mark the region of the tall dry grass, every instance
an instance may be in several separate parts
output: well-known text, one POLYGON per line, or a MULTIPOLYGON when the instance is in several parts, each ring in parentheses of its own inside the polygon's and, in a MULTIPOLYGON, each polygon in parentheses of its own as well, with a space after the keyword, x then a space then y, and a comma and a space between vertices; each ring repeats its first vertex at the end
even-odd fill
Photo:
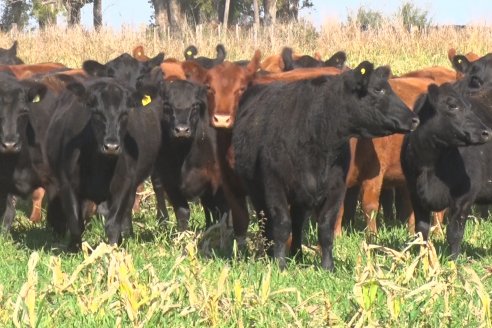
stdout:
POLYGON ((198 47, 200 55, 215 56, 215 45, 223 42, 228 52, 228 59, 248 59, 258 47, 266 55, 279 53, 284 46, 290 46, 300 53, 311 54, 317 51, 325 58, 340 50, 347 51, 349 65, 355 65, 363 60, 370 60, 379 65, 386 64, 390 65, 396 74, 427 66, 436 65, 449 66, 447 51, 450 47, 455 47, 460 54, 472 51, 482 55, 492 51, 492 28, 483 26, 470 26, 460 30, 449 28, 432 29, 427 31, 410 33, 404 27, 394 23, 386 23, 381 29, 362 32, 355 26, 343 26, 337 23, 327 22, 319 32, 307 24, 292 24, 258 29, 233 27, 227 30, 216 26, 200 26, 186 29, 182 36, 176 37, 166 33, 160 35, 155 31, 144 28, 137 29, 123 28, 119 31, 106 28, 98 32, 77 28, 65 29, 53 27, 46 30, 21 33, 0 34, 0 47, 9 47, 14 39, 19 40, 19 55, 28 63, 52 61, 59 62, 72 67, 79 67, 84 60, 91 59, 106 61, 124 52, 130 52, 135 45, 142 44, 151 56, 162 50, 169 57, 183 58, 183 49, 191 43, 198 47))

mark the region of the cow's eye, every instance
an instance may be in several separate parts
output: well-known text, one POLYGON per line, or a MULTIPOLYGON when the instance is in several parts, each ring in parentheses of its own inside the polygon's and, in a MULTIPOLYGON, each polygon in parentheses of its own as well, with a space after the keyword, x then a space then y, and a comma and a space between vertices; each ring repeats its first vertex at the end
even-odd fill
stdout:
POLYGON ((483 84, 483 81, 479 78, 475 76, 472 76, 469 84, 471 88, 481 88, 483 84))
POLYGON ((374 87, 374 92, 378 95, 384 95, 386 91, 385 89, 376 87, 375 89, 374 87))
POLYGON ((457 104, 453 102, 449 103, 448 102, 448 106, 449 110, 454 111, 458 110, 459 108, 458 104, 457 104))

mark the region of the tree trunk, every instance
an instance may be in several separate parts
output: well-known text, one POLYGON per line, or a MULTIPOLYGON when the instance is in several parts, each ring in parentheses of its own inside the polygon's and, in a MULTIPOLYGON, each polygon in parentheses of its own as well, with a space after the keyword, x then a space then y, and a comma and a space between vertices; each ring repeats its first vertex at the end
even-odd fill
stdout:
POLYGON ((162 32, 166 30, 168 26, 168 10, 167 12, 168 5, 167 0, 152 0, 153 8, 154 6, 155 16, 155 24, 159 29, 162 32))
POLYGON ((223 23, 225 28, 227 28, 228 24, 229 11, 230 7, 230 0, 225 0, 224 18, 223 23))
POLYGON ((93 5, 93 24, 95 29, 98 30, 102 27, 103 20, 102 19, 102 0, 94 0, 93 5))
POLYGON ((254 13, 254 17, 255 25, 258 27, 260 23, 259 13, 259 9, 258 0, 253 0, 254 13))
POLYGON ((277 0, 263 0, 264 12, 264 24, 268 26, 270 25, 274 25, 276 23, 277 7, 277 0))
POLYGON ((186 17, 180 5, 178 0, 167 0, 168 2, 167 10, 168 16, 168 21, 172 31, 177 33, 181 32, 184 28, 186 24, 186 17))
POLYGON ((69 1, 66 6, 67 7, 68 17, 68 25, 71 26, 80 25, 81 17, 81 9, 83 5, 80 1, 69 1))

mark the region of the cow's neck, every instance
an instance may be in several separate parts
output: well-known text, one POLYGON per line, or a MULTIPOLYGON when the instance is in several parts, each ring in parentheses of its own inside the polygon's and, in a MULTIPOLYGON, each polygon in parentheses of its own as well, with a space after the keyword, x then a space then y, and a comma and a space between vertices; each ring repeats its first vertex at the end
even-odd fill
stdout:
POLYGON ((452 148, 457 148, 455 147, 451 147, 440 141, 439 136, 436 132, 439 132, 439 127, 435 126, 432 121, 420 125, 416 130, 409 135, 409 146, 414 154, 416 159, 421 166, 428 167, 434 167, 436 163, 442 155, 447 152, 452 148))

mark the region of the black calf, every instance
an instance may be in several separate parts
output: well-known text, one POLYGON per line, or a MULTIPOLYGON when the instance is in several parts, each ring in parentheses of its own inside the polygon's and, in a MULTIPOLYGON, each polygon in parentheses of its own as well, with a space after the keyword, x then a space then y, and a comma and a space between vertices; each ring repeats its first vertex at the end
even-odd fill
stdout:
POLYGON ((448 217, 447 240, 451 247, 451 252, 453 259, 458 256, 467 218, 474 203, 492 203, 492 170, 489 165, 492 160, 492 143, 482 144, 490 140, 492 132, 482 121, 492 122, 490 114, 481 97, 464 98, 449 83, 441 86, 430 85, 426 95, 416 103, 415 110, 422 122, 416 130, 405 137, 401 154, 403 171, 407 181, 415 214, 416 231, 422 233, 427 240, 430 224, 430 212, 448 209, 448 217))

